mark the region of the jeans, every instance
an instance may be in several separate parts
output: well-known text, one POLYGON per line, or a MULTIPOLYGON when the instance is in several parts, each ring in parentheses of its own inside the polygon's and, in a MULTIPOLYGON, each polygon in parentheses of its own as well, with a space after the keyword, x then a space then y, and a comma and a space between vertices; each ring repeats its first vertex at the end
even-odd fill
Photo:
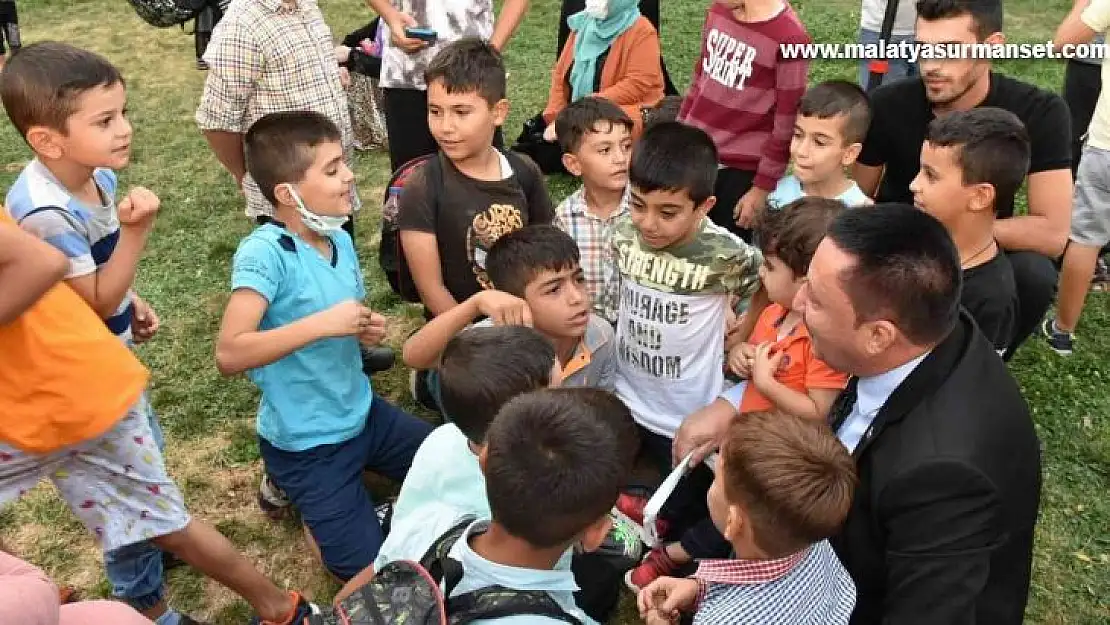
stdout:
MULTIPOLYGON (((882 80, 884 84, 908 77, 917 76, 917 67, 907 59, 899 58, 889 59, 888 70, 882 80)), ((859 73, 859 84, 865 91, 869 89, 870 76, 869 59, 861 59, 859 73)), ((859 35, 859 43, 864 44, 878 43, 880 38, 880 32, 861 28, 859 35)), ((897 44, 903 41, 913 43, 913 35, 892 35, 887 40, 887 44, 897 44)))
MULTIPOLYGON (((163 552, 150 542, 142 542, 129 545, 106 553, 104 559, 106 576, 111 584, 113 596, 124 601, 140 612, 149 610, 161 601, 164 596, 163 552)), ((157 416, 150 403, 148 395, 144 393, 141 401, 145 407, 156 444, 160 450, 165 450, 164 436, 157 416)), ((173 622, 164 622, 160 619, 159 625, 173 625, 173 622)))

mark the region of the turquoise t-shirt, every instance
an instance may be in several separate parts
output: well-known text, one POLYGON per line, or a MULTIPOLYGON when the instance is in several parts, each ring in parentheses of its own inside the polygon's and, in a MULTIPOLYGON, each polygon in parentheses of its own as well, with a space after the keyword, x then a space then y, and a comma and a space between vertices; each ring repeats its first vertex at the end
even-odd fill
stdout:
MULTIPOLYGON (((339 443, 357 436, 364 429, 372 398, 370 379, 362 372, 360 348, 356 336, 318 340, 272 363, 249 371, 248 375, 262 392, 257 421, 258 434, 273 446, 286 451, 301 451, 322 445, 339 443)), ((333 258, 327 259, 303 240, 278 225, 271 223, 259 227, 242 241, 233 259, 232 289, 253 289, 270 302, 258 326, 261 331, 285 326, 349 299, 361 300, 366 296, 363 278, 351 237, 343 230, 332 234, 333 258)))
MULTIPOLYGON (((789 175, 779 180, 775 190, 769 195, 767 201, 770 206, 781 207, 804 196, 800 182, 794 175, 789 175)), ((853 181, 848 189, 843 192, 836 198, 849 207, 853 207, 872 203, 855 182, 853 181)))

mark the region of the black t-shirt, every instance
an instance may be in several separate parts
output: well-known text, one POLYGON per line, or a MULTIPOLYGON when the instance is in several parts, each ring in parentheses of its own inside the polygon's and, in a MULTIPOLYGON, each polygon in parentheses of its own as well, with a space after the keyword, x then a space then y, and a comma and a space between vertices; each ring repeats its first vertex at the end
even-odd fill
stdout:
POLYGON ((999 351, 1005 350, 1014 336, 1014 324, 1017 316, 1018 298, 1012 267, 1005 252, 1000 251, 995 257, 986 263, 963 271, 963 287, 961 297, 961 305, 969 312, 984 334, 999 351))
MULTIPOLYGON (((858 161, 863 165, 876 167, 885 165, 885 172, 876 199, 881 202, 913 202, 909 186, 920 168, 920 155, 928 124, 935 118, 931 103, 927 100, 923 79, 915 78, 886 83, 869 94, 873 118, 858 161)), ((988 96, 977 106, 1002 108, 1013 113, 1025 124, 1031 140, 1031 156, 1029 173, 1071 168, 1071 123, 1069 110, 1065 102, 1059 95, 1029 84, 992 72, 988 96)), ((1012 203, 996 206, 996 214, 1001 218, 1012 217, 1014 210, 1012 203)))
POLYGON ((514 154, 510 161, 514 175, 499 181, 481 181, 466 176, 445 156, 438 154, 443 178, 443 194, 437 198, 433 197, 435 186, 427 175, 427 165, 414 170, 406 182, 399 201, 398 222, 400 230, 428 232, 436 236, 444 285, 459 303, 490 286, 485 270, 485 258, 490 246, 503 235, 531 224, 552 223, 554 211, 539 168, 525 156, 514 154), (522 174, 519 167, 527 167, 530 171, 522 174))

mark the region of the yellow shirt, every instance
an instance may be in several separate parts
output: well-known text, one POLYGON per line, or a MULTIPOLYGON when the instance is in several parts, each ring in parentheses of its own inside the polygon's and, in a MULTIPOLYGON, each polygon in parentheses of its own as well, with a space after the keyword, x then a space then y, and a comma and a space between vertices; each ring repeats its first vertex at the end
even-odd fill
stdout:
MULTIPOLYGON (((1110 150, 1110 94, 1104 88, 1100 94, 1088 130, 1088 144, 1099 149, 1110 150)), ((1092 0, 1090 4, 1080 15, 1081 21, 1097 33, 1106 33, 1110 28, 1110 0, 1092 0)), ((1102 66, 1102 79, 1103 85, 1110 85, 1110 63, 1104 62, 1102 66)))

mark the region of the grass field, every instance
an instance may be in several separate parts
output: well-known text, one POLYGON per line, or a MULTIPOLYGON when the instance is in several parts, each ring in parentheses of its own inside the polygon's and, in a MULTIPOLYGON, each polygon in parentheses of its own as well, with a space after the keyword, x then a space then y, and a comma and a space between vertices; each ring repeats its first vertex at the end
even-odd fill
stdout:
MULTIPOLYGON (((309 554, 296 524, 271 524, 254 506, 259 460, 253 426, 257 395, 245 378, 221 379, 213 363, 213 340, 227 292, 230 259, 239 239, 251 229, 231 180, 212 157, 192 120, 205 74, 193 69, 192 38, 175 29, 159 30, 145 26, 122 0, 21 0, 20 6, 24 40, 63 40, 104 53, 122 68, 129 85, 131 117, 136 129, 132 166, 122 174, 122 186, 145 185, 162 197, 162 211, 139 274, 137 289, 158 310, 164 324, 159 336, 140 353, 153 372, 154 401, 168 435, 168 459, 172 473, 183 487, 193 514, 214 523, 280 585, 303 589, 317 601, 327 602, 336 589, 309 554)), ((1110 299, 1095 295, 1081 324, 1077 354, 1062 360, 1033 338, 1011 365, 1030 402, 1044 449, 1044 487, 1028 622, 1045 624, 1110 624, 1110 395, 1107 391, 1110 338, 1100 332, 1110 322, 1110 299)), ((88 596, 108 596, 97 550, 49 486, 43 486, 0 515, 0 536, 26 558, 46 568, 59 582, 76 586, 88 596)), ((507 51, 512 109, 505 136, 516 137, 522 121, 539 110, 547 97, 550 66, 554 63, 559 0, 533 0, 529 15, 507 51)), ((420 321, 418 311, 395 300, 376 265, 377 208, 388 173, 388 159, 383 153, 362 153, 356 168, 366 209, 358 216, 358 243, 374 308, 390 314, 394 346, 420 321)), ((172 604, 200 619, 219 625, 245 623, 247 606, 224 589, 185 568, 169 575, 172 604)), ((707 0, 668 0, 664 3, 663 44, 674 81, 684 88, 698 50, 700 26, 707 0)), ((795 5, 818 42, 853 42, 860 8, 855 0, 805 0, 795 5)), ((1067 0, 1010 0, 1005 28, 1011 41, 1046 42, 1070 4, 1067 0)), ((0 187, 5 190, 31 155, 9 124, 0 123, 0 187)), ((322 3, 337 40, 370 19, 362 0, 329 0, 322 3)), ((1003 62, 1003 71, 1059 92, 1064 67, 1053 61, 1003 62)), ((407 371, 399 366, 374 380, 377 391, 411 408, 406 388, 407 371)), ((815 62, 810 79, 855 78, 853 62, 815 62)), ((549 188, 557 201, 573 189, 573 181, 552 178, 549 188)), ((639 622, 627 602, 615 623, 639 622)))

